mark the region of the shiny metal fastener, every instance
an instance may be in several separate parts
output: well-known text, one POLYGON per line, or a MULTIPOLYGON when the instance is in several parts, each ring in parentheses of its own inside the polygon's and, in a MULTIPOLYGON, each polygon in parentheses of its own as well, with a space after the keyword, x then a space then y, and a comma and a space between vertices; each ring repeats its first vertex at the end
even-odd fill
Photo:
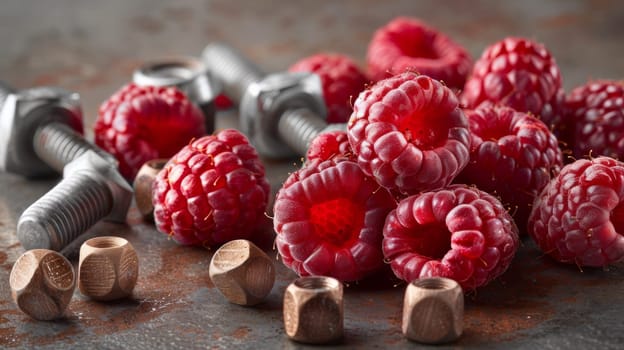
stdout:
POLYGON ((93 151, 87 151, 64 167, 64 179, 24 211, 18 221, 17 228, 17 237, 26 250, 38 248, 59 251, 101 219, 124 223, 132 199, 133 189, 119 173, 115 164, 93 151))
POLYGON ((327 113, 322 93, 320 78, 314 74, 298 72, 297 73, 285 72, 266 76, 249 60, 233 48, 222 44, 210 44, 203 50, 202 57, 208 69, 223 83, 225 92, 236 102, 240 104, 240 128, 249 138, 261 155, 274 158, 281 158, 305 155, 310 142, 320 133, 331 130, 346 130, 346 124, 326 124, 327 113))
POLYGON ((0 84, 0 170, 28 177, 40 177, 62 172, 65 165, 89 150, 96 152, 109 161, 117 164, 114 157, 86 140, 81 135, 83 126, 79 95, 59 88, 51 87, 38 87, 19 91, 15 91, 4 84, 0 84))
POLYGON ((215 130, 215 117, 216 111, 215 98, 221 93, 221 87, 217 80, 213 78, 206 68, 202 61, 192 57, 175 57, 146 63, 133 72, 133 80, 137 85, 146 86, 173 86, 179 89, 187 95, 201 110, 205 117, 205 128, 207 133, 210 134, 215 130))

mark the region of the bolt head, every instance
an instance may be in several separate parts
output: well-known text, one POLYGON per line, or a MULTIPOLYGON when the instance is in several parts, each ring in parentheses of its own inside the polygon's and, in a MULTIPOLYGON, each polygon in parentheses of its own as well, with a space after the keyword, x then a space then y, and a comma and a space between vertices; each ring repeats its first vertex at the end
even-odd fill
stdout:
POLYGON ((241 102, 240 109, 240 125, 243 132, 247 134, 252 143, 261 155, 273 158, 282 158, 296 156, 295 152, 282 142, 278 130, 279 119, 287 109, 305 108, 326 119, 327 114, 323 96, 320 78, 315 74, 304 72, 284 72, 267 76, 262 81, 250 84, 241 102))
POLYGON ((111 193, 113 203, 111 213, 103 219, 122 223, 126 221, 127 213, 133 197, 133 190, 131 186, 119 172, 114 162, 93 151, 89 150, 65 166, 64 171, 64 176, 70 176, 75 173, 83 173, 105 182, 111 193))
POLYGON ((79 133, 83 133, 82 114, 79 95, 59 88, 49 87, 39 87, 9 94, 2 105, 0 112, 0 170, 6 171, 28 177, 38 177, 52 174, 56 172, 37 157, 34 151, 33 141, 36 130, 40 126, 52 122, 59 122, 68 125, 79 133))

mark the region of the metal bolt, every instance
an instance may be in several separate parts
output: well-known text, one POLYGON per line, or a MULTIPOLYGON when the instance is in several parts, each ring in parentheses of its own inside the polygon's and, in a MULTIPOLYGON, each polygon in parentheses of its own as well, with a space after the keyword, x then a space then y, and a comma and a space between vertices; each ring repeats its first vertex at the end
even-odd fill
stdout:
POLYGON ((64 179, 22 213, 17 226, 17 237, 26 250, 39 248, 59 251, 101 219, 105 218, 112 221, 125 222, 126 215, 132 199, 132 188, 118 172, 115 164, 93 151, 87 151, 64 167, 64 179))
POLYGON ((214 131, 215 117, 216 110, 215 101, 216 96, 220 93, 221 87, 207 70, 203 62, 193 57, 174 57, 146 63, 133 72, 133 80, 135 84, 145 86, 145 85, 158 86, 172 86, 178 88, 183 92, 200 108, 204 115, 206 133, 210 134, 214 131))
POLYGON ((96 152, 109 161, 116 163, 114 157, 84 139, 78 131, 82 131, 82 114, 79 103, 79 95, 58 88, 48 87, 39 87, 16 92, 4 84, 0 84, 0 169, 29 177, 38 177, 62 172, 65 165, 79 156, 90 150, 96 152))
POLYGON ((222 44, 210 44, 203 50, 202 57, 208 68, 224 84, 224 90, 232 100, 240 104, 240 128, 247 134, 259 153, 265 156, 276 158, 290 157, 294 155, 305 155, 310 142, 320 133, 331 130, 346 130, 346 124, 327 125, 326 120, 326 113, 320 81, 317 75, 306 73, 293 73, 285 72, 265 76, 257 67, 241 54, 232 48, 222 44))

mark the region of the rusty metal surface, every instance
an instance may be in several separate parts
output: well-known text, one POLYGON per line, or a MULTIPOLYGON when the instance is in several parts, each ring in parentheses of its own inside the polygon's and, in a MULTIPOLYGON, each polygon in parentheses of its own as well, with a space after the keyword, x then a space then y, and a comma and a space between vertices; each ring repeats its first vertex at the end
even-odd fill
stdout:
MULTIPOLYGON (((534 1, 512 2, 462 1, 385 1, 299 2, 262 0, 253 2, 219 1, 83 1, 61 0, 53 2, 23 1, 4 1, 0 6, 0 78, 20 88, 46 83, 77 91, 82 95, 87 128, 91 130, 99 104, 131 78, 132 70, 145 60, 170 55, 198 55, 206 44, 215 40, 227 42, 242 50, 267 71, 283 70, 298 58, 320 51, 345 52, 363 64, 367 43, 374 30, 398 15, 419 16, 450 35, 477 57, 486 45, 507 35, 524 35, 545 43, 558 61, 567 90, 592 78, 624 79, 624 5, 618 1, 534 1)), ((229 304, 210 283, 207 270, 212 253, 204 249, 179 246, 141 220, 135 205, 131 208, 126 226, 98 223, 89 233, 119 234, 129 239, 136 249, 141 263, 139 281, 131 299, 110 303, 91 302, 77 291, 64 320, 38 323, 17 310, 10 297, 8 278, 12 265, 23 250, 15 236, 16 221, 23 210, 51 187, 56 180, 30 181, 8 174, 0 174, 0 348, 119 348, 138 349, 177 348, 306 348, 285 338, 282 326, 281 299, 285 287, 296 276, 278 262, 278 280, 266 303, 252 309, 229 304)), ((509 271, 486 287, 466 297, 465 335, 450 347, 552 349, 583 348, 615 349, 624 346, 624 263, 605 269, 584 269, 552 263, 526 239, 509 271)), ((345 348, 419 347, 401 337, 400 316, 404 286, 382 286, 371 281, 345 288, 345 348)), ((293 163, 265 161, 274 192, 294 167, 293 163)), ((217 127, 236 126, 234 111, 217 115, 217 127)))

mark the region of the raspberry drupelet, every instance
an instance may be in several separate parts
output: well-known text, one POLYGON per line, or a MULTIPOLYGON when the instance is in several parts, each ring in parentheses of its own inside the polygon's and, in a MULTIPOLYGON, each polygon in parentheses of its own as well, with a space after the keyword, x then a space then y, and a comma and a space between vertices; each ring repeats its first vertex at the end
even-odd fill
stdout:
POLYGON ((374 177, 381 185, 390 190, 405 195, 444 187, 450 183, 469 162, 470 135, 468 123, 463 111, 459 107, 456 95, 448 88, 438 81, 429 77, 407 72, 380 81, 359 95, 354 106, 354 111, 348 123, 349 142, 360 166, 366 174, 374 177))
POLYGON ((464 48, 436 29, 415 18, 403 17, 398 17, 376 31, 368 47, 367 57, 369 74, 376 81, 407 71, 411 71, 428 76, 441 81, 451 88, 456 89, 462 88, 472 65, 472 59, 464 48))
POLYGON ((318 75, 321 81, 324 99, 328 114, 326 119, 328 123, 346 123, 352 111, 352 102, 365 87, 369 80, 365 73, 360 69, 353 59, 346 55, 335 53, 320 53, 303 58, 292 65, 288 70, 292 72, 299 72, 303 71, 313 73, 318 75))
POLYGON ((504 205, 509 208, 521 233, 525 232, 526 224, 534 199, 548 183, 552 175, 558 173, 562 166, 562 153, 558 146, 557 139, 544 123, 530 114, 502 106, 485 105, 473 110, 465 110, 469 122, 472 138, 470 161, 454 182, 459 183, 474 184, 480 189, 499 197, 504 205))
POLYGON ((581 159, 565 166, 558 175, 544 189, 536 199, 529 220, 528 232, 541 250, 559 262, 575 264, 579 266, 604 266, 623 260, 624 254, 624 163, 608 157, 599 157, 590 160, 581 159))
POLYGON ((383 255, 381 250, 382 230, 385 217, 397 205, 389 192, 382 188, 370 177, 365 175, 356 163, 342 158, 323 161, 314 160, 290 175, 278 192, 274 206, 274 228, 277 234, 276 245, 284 264, 301 276, 314 275, 322 275, 334 277, 342 281, 357 281, 378 271, 383 265, 383 255))
POLYGON ((256 234, 260 234, 257 229, 264 218, 270 187, 265 175, 265 170, 255 150, 244 135, 233 129, 227 129, 212 135, 205 136, 190 143, 175 154, 154 180, 152 199, 156 226, 158 230, 169 235, 177 242, 184 245, 202 245, 208 247, 214 247, 231 240, 241 238, 254 240, 256 234))
POLYGON ((204 117, 201 111, 180 91, 173 87, 157 87, 128 84, 114 94, 99 107, 99 114, 94 127, 95 143, 106 151, 112 154, 119 162, 119 169, 122 175, 130 180, 134 179, 141 166, 147 161, 158 158, 169 158, 190 141, 205 134, 204 117))
POLYGON ((409 283, 415 279, 435 276, 451 278, 457 281, 466 292, 481 287, 506 271, 517 250, 519 243, 518 232, 513 220, 499 201, 488 193, 463 185, 451 185, 444 189, 423 193, 405 198, 398 205, 387 217, 383 232, 383 250, 385 258, 390 262, 393 271, 397 277, 409 283))

